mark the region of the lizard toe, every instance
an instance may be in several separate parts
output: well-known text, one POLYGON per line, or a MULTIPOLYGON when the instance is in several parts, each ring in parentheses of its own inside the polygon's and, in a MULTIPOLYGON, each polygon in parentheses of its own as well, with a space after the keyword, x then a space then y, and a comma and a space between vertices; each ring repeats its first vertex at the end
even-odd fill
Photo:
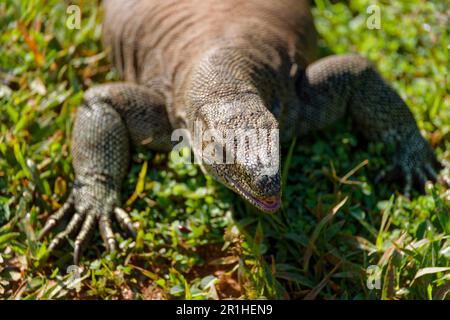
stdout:
POLYGON ((51 242, 48 248, 48 253, 50 253, 61 244, 64 239, 73 235, 80 227, 83 221, 84 215, 84 214, 77 212, 75 212, 71 219, 69 223, 63 231, 57 234, 53 240, 51 242))
POLYGON ((127 232, 134 238, 136 237, 136 231, 133 225, 130 217, 128 213, 125 212, 122 208, 118 207, 117 206, 114 210, 115 215, 118 222, 122 229, 127 232))
POLYGON ((424 170, 426 174, 429 178, 431 182, 436 183, 434 182, 438 181, 438 174, 431 164, 427 163, 424 166, 424 170))
POLYGON ((79 261, 82 254, 87 244, 92 236, 95 229, 96 219, 94 214, 91 210, 86 216, 80 231, 75 240, 74 249, 74 264, 79 266, 79 261))
POLYGON ((112 252, 116 250, 116 243, 113 230, 110 215, 110 213, 101 216, 99 220, 99 225, 100 233, 104 242, 105 246, 109 252, 112 252))
POLYGON ((419 191, 419 192, 423 194, 425 192, 425 188, 426 184, 428 181, 432 181, 425 173, 423 169, 419 167, 414 170, 414 175, 415 189, 419 191))
POLYGON ((410 198, 411 198, 411 192, 413 184, 413 177, 412 173, 408 171, 406 173, 404 170, 404 193, 405 197, 410 198))
POLYGON ((38 236, 38 241, 42 240, 51 231, 59 225, 60 225, 62 221, 68 217, 69 215, 74 213, 74 197, 72 192, 69 197, 60 209, 49 217, 44 226, 40 232, 38 236))

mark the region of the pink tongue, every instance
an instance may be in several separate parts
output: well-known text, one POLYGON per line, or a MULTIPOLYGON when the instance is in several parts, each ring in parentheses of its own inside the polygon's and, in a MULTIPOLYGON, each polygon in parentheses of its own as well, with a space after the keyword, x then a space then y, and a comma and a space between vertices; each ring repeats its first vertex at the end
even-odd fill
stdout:
POLYGON ((261 202, 265 204, 266 206, 271 207, 277 204, 278 203, 278 199, 275 197, 270 197, 272 198, 265 199, 261 201, 261 202))

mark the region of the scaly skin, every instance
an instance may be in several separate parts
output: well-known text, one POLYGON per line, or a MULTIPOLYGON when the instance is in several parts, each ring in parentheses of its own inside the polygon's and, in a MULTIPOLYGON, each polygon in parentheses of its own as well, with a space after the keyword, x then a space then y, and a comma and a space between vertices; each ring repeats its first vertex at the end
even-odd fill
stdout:
MULTIPOLYGON (((65 238, 76 233, 74 260, 77 265, 97 221, 107 249, 111 251, 116 248, 111 222, 113 214, 123 229, 135 234, 131 219, 121 208, 120 189, 129 164, 130 144, 143 145, 153 150, 170 151, 172 129, 187 128, 193 134, 193 124, 198 123, 223 135, 230 129, 241 139, 252 128, 260 136, 273 129, 279 129, 281 142, 289 141, 295 135, 302 135, 325 127, 346 115, 352 117, 358 129, 370 140, 394 145, 397 149, 391 163, 404 177, 407 194, 414 181, 421 190, 427 180, 436 181, 440 166, 429 145, 421 135, 409 108, 368 61, 357 55, 330 56, 316 61, 316 34, 307 1, 289 0, 270 1, 262 0, 199 0, 129 1, 105 0, 104 42, 111 51, 114 63, 125 82, 98 86, 87 91, 84 105, 79 108, 73 131, 72 152, 76 179, 70 197, 60 210, 50 217, 41 233, 41 239, 67 216, 72 216, 67 228, 55 237, 49 247, 50 252, 65 238)), ((263 211, 272 212, 280 207, 280 169, 278 164, 272 172, 264 171, 258 148, 245 144, 242 157, 237 157, 232 164, 202 163, 203 170, 263 211)), ((264 147, 275 153, 275 163, 279 164, 279 141, 267 138, 264 147)), ((236 144, 226 145, 219 141, 217 146, 228 151, 236 151, 236 144)), ((194 153, 200 154, 201 146, 193 144, 194 153)))

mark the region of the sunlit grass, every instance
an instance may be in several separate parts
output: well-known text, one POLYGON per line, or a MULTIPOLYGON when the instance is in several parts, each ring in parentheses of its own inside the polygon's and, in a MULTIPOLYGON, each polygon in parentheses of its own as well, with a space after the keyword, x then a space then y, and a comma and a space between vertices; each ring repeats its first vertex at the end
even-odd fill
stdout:
MULTIPOLYGON (((40 1, 20 1, 6 0, 0 4, 0 194, 0 298, 94 298, 121 299, 172 298, 213 299, 229 297, 255 298, 360 299, 444 299, 450 288, 450 194, 442 185, 429 186, 426 194, 409 200, 396 193, 393 186, 373 183, 375 175, 386 163, 381 145, 364 145, 364 141, 351 132, 352 123, 344 121, 324 132, 297 140, 283 151, 283 209, 275 215, 260 214, 229 191, 202 174, 197 166, 175 164, 165 155, 138 149, 133 156, 133 164, 124 184, 125 208, 140 227, 136 241, 117 233, 121 249, 115 254, 106 254, 99 236, 93 239, 84 257, 80 283, 69 286, 73 275, 67 269, 72 260, 72 245, 69 241, 51 257, 46 256, 47 241, 36 242, 36 236, 48 216, 64 202, 73 181, 73 173, 69 151, 71 130, 76 108, 82 100, 83 91, 95 84, 117 79, 100 45, 101 11, 96 9, 96 1, 82 3, 81 30, 72 30, 65 27, 67 3, 50 0, 43 6, 40 1), (373 283, 366 270, 370 266, 379 271, 380 289, 369 289, 366 282, 373 283)), ((446 70, 448 63, 448 20, 445 1, 406 1, 380 2, 382 25, 380 30, 368 30, 365 25, 367 7, 372 1, 357 0, 333 5, 328 1, 317 1, 314 10, 323 53, 358 52, 372 60, 411 107, 423 132, 440 158, 450 160, 450 111, 446 70)))

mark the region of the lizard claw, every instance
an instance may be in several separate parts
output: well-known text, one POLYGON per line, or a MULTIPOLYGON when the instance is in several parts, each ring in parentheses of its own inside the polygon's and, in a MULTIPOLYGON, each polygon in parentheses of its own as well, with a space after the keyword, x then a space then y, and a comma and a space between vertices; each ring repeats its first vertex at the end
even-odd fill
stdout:
POLYGON ((128 232, 134 239, 137 235, 135 229, 129 216, 122 208, 118 207, 117 206, 114 210, 116 217, 116 218, 123 230, 128 232))
POLYGON ((79 262, 81 255, 85 248, 93 233, 95 224, 95 217, 90 211, 86 216, 86 217, 83 223, 80 231, 77 237, 76 236, 74 251, 74 264, 79 266, 79 262))
MULTIPOLYGON (((439 175, 439 171, 444 167, 443 163, 439 162, 428 144, 424 144, 421 149, 409 153, 405 151, 398 153, 402 155, 396 160, 396 167, 401 174, 404 182, 404 195, 409 198, 411 198, 411 193, 412 189, 416 189, 421 193, 425 193, 425 187, 427 182, 435 183, 440 181, 439 175)), ((444 180, 447 177, 443 177, 444 180)))
POLYGON ((50 253, 61 244, 62 240, 73 235, 79 228, 81 225, 83 221, 83 215, 77 212, 75 212, 65 230, 57 234, 55 237, 51 242, 48 248, 48 253, 50 253))
POLYGON ((112 224, 109 215, 102 215, 99 219, 99 227, 102 238, 104 242, 105 246, 109 252, 111 252, 115 251, 116 247, 116 243, 114 235, 112 228, 112 224))
POLYGON ((129 215, 122 209, 115 206, 118 197, 116 193, 103 188, 94 188, 94 190, 86 186, 81 187, 74 187, 73 191, 63 206, 54 214, 49 218, 41 232, 38 239, 41 240, 52 230, 61 223, 64 218, 72 214, 72 217, 64 230, 58 233, 50 243, 48 247, 48 255, 65 240, 64 239, 71 237, 79 230, 74 243, 74 264, 79 265, 81 256, 87 244, 95 231, 95 227, 98 221, 99 230, 106 248, 110 252, 116 251, 116 242, 112 226, 112 217, 114 212, 117 220, 122 228, 135 238, 136 233, 129 215), (100 210, 98 199, 102 199, 103 206, 100 210))
POLYGON ((39 241, 43 239, 47 234, 61 223, 65 218, 74 213, 74 199, 73 194, 72 192, 66 201, 60 209, 48 218, 45 225, 38 235, 38 239, 39 241))
POLYGON ((411 194, 413 177, 412 174, 413 173, 407 172, 405 173, 404 174, 404 190, 403 192, 405 196, 406 197, 410 199, 411 199, 411 194))
POLYGON ((425 191, 425 187, 428 182, 435 183, 439 181, 438 169, 436 169, 428 163, 426 163, 421 166, 417 166, 417 167, 409 170, 404 166, 401 171, 402 171, 404 179, 404 195, 409 198, 411 198, 411 192, 413 188, 417 190, 423 194, 425 191))

